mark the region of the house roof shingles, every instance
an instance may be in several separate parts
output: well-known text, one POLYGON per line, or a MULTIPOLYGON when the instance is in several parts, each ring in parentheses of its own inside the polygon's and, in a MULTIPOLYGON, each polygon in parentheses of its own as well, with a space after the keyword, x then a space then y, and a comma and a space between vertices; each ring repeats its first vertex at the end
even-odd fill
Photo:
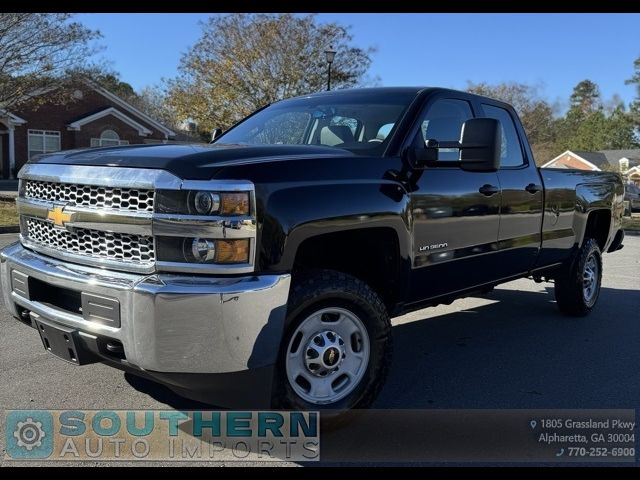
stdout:
POLYGON ((640 165, 640 149, 626 149, 624 150, 603 150, 598 153, 604 154, 608 162, 613 166, 618 167, 618 162, 621 158, 625 158, 629 159, 630 168, 636 165, 640 165))
POLYGON ((619 160, 623 158, 629 159, 629 167, 633 167, 640 164, 640 149, 625 149, 623 150, 612 150, 590 151, 582 151, 576 150, 571 152, 596 166, 601 169, 606 166, 610 165, 615 168, 619 168, 619 160))
POLYGON ((604 153, 600 152, 580 151, 571 151, 575 154, 599 168, 601 168, 609 163, 607 158, 604 153))

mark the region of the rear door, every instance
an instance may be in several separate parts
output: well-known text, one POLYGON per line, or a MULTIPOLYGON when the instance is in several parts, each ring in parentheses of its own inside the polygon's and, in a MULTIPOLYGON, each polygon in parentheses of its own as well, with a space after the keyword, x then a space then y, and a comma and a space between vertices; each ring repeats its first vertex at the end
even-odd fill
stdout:
POLYGON ((493 269, 496 278, 503 278, 527 273, 534 265, 541 243, 541 228, 543 208, 543 188, 539 173, 525 140, 524 133, 513 112, 500 104, 482 103, 483 116, 498 120, 502 128, 501 160, 498 175, 502 196, 498 242, 498 257, 493 269))

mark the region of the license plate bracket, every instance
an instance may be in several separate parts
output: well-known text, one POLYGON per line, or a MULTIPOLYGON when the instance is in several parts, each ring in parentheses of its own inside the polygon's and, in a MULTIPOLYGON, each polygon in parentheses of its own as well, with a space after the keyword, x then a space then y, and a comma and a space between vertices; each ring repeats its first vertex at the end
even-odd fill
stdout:
POLYGON ((82 340, 78 338, 77 330, 59 325, 32 314, 32 318, 40 336, 43 345, 45 350, 70 363, 76 365, 82 365, 95 362, 93 354, 84 347, 82 340))

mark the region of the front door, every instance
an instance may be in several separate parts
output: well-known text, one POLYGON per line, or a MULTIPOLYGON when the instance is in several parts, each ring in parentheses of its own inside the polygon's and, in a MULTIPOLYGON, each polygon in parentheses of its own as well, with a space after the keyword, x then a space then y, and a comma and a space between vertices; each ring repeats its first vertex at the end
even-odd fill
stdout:
MULTIPOLYGON (((414 255, 410 297, 410 301, 415 302, 483 284, 495 278, 493 262, 497 248, 501 195, 497 172, 469 172, 456 167, 436 167, 426 168, 418 174, 411 200, 414 235, 414 255)), ((426 140, 453 141, 459 139, 462 125, 466 120, 473 118, 472 106, 464 99, 442 98, 434 102, 419 119, 420 127, 415 140, 417 144, 426 140)), ((439 151, 439 160, 449 161, 458 159, 459 151, 439 151)))

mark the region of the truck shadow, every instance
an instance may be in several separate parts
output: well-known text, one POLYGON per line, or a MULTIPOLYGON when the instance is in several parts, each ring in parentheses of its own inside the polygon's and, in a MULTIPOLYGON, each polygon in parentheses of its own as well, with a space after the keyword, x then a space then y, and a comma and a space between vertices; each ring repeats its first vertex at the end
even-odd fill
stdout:
POLYGON ((638 364, 640 358, 635 339, 640 338, 640 324, 636 320, 640 306, 640 291, 602 288, 597 306, 589 316, 582 318, 565 317, 557 310, 552 287, 548 286, 544 292, 536 292, 498 289, 483 298, 493 303, 433 317, 423 320, 394 326, 394 358, 386 385, 373 407, 381 408, 631 408, 638 405, 640 381, 628 378, 628 364, 638 364))
MULTIPOLYGON (((602 288, 598 306, 588 317, 575 319, 561 315, 555 304, 552 286, 541 292, 521 291, 498 288, 483 298, 488 302, 483 305, 450 313, 438 313, 438 307, 424 310, 428 318, 404 323, 403 317, 393 323, 394 356, 385 387, 373 407, 381 409, 468 408, 630 408, 629 398, 640 398, 637 382, 630 382, 623 365, 629 362, 640 363, 640 352, 634 339, 640 338, 640 322, 633 321, 640 309, 640 295, 639 291, 602 288), (603 405, 603 398, 610 398, 609 404, 603 405)), ((130 374, 125 374, 126 381, 134 388, 173 408, 184 410, 217 408, 211 405, 184 399, 163 386, 130 374)))

